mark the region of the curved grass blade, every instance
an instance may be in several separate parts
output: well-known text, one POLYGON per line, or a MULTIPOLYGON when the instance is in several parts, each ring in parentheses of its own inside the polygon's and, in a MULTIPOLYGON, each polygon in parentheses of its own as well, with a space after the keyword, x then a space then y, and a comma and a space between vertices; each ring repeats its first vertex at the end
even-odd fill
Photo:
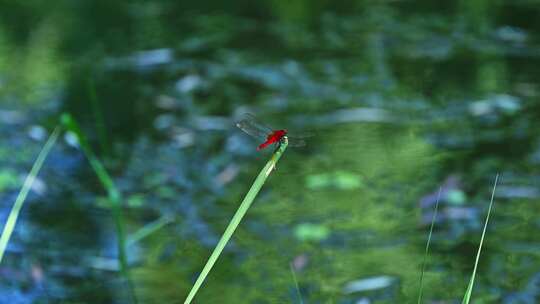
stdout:
POLYGON ((273 154, 270 159, 258 175, 239 207, 229 223, 222 236, 206 263, 189 293, 184 303, 185 304, 191 303, 202 284, 228 242, 257 195, 266 180, 275 167, 280 158, 286 149, 288 145, 287 137, 284 137, 278 148, 273 154))
POLYGON ((479 246, 477 253, 473 271, 470 279, 468 287, 466 291, 463 299, 462 304, 469 304, 473 288, 478 265, 482 247, 489 220, 492 207, 494 199, 494 195, 499 177, 498 173, 495 178, 494 184, 491 197, 490 203, 487 214, 479 246))
POLYGON ((2 260, 10 238, 16 224, 18 216, 31 187, 43 164, 48 154, 54 145, 59 135, 61 129, 58 125, 49 137, 39 154, 24 182, 24 183, 17 197, 9 214, 0 237, 0 264, 2 260))
POLYGON ((299 287, 299 286, 294 268, 292 261, 289 265, 290 267, 291 272, 295 286, 295 288, 298 298, 300 304, 304 304, 301 293, 299 287))
POLYGON ((121 205, 122 198, 120 192, 116 187, 112 179, 101 162, 94 153, 86 139, 82 133, 78 124, 70 114, 64 113, 61 118, 62 122, 66 129, 72 132, 76 137, 81 149, 87 158, 92 168, 96 174, 99 180, 107 192, 109 201, 111 202, 112 208, 112 214, 116 230, 118 253, 121 273, 128 286, 130 296, 133 303, 137 303, 137 299, 130 275, 127 259, 126 250, 127 244, 124 229, 124 217, 121 205))
POLYGON ((425 250, 422 266, 420 281, 419 295, 418 300, 418 304, 420 304, 422 299, 423 293, 423 282, 426 264, 428 254, 435 221, 438 212, 438 208, 440 200, 440 196, 442 191, 442 187, 440 187, 438 193, 436 201, 435 209, 432 218, 430 229, 426 245, 425 250))
POLYGON ((138 242, 159 230, 164 227, 168 224, 173 222, 173 216, 165 215, 154 221, 147 224, 141 228, 131 235, 127 237, 126 241, 126 245, 129 246, 134 244, 138 242))

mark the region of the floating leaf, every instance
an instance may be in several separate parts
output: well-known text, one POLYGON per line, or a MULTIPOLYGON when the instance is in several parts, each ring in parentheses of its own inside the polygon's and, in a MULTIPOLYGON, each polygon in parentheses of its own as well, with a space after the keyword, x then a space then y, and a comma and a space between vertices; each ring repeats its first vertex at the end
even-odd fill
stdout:
POLYGON ((462 205, 465 203, 466 199, 466 195, 462 190, 456 189, 451 189, 446 195, 446 196, 448 203, 455 205, 462 205))
POLYGON ((302 241, 321 241, 327 238, 330 234, 330 230, 325 226, 317 224, 305 223, 296 226, 294 232, 296 238, 302 241))
POLYGON ((314 175, 311 175, 306 178, 306 186, 311 189, 335 188, 343 190, 349 190, 356 189, 362 186, 361 178, 357 175, 349 172, 343 171, 338 171, 331 173, 326 173, 314 175))
POLYGON ((331 183, 328 175, 326 174, 321 174, 319 175, 311 175, 306 178, 306 186, 311 189, 318 189, 327 187, 330 183, 331 183))
POLYGON ((335 183, 337 187, 337 188, 347 190, 359 188, 362 184, 360 178, 356 175, 348 172, 340 171, 336 173, 335 183))

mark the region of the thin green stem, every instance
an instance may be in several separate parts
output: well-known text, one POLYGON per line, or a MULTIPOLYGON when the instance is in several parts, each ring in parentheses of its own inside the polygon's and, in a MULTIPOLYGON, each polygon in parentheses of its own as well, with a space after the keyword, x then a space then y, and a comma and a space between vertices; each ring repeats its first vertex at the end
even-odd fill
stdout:
POLYGON ((158 219, 146 225, 138 230, 130 236, 129 235, 126 242, 127 246, 129 246, 136 243, 162 228, 173 221, 172 216, 164 215, 158 219))
POLYGON ((431 241, 434 225, 436 217, 438 212, 438 208, 440 200, 440 196, 442 191, 442 187, 440 187, 438 193, 436 201, 435 209, 432 217, 430 229, 426 245, 425 250, 422 266, 420 281, 419 295, 418 300, 418 304, 420 304, 422 299, 423 293, 423 283, 427 258, 429 252, 429 248, 431 241))
POLYGON ((289 264, 296 290, 298 298, 300 304, 301 304, 305 303, 303 301, 299 287, 299 286, 296 275, 292 262, 289 264))
POLYGON ((222 236, 206 263, 183 304, 190 304, 198 291, 228 242, 260 190, 266 180, 275 167, 278 161, 288 146, 288 142, 286 136, 278 148, 260 172, 236 212, 230 221, 222 236))
POLYGON ((27 176, 10 212, 0 238, 0 264, 2 260, 10 238, 16 224, 20 212, 23 206, 30 189, 38 174, 48 154, 54 145, 60 133, 61 129, 58 125, 49 137, 39 154, 31 169, 31 170, 27 176))
POLYGON ((116 187, 112 179, 101 162, 95 155, 86 139, 82 133, 76 121, 68 114, 66 113, 62 115, 62 122, 65 126, 67 130, 71 131, 75 135, 82 150, 101 183, 107 192, 108 198, 111 204, 113 218, 117 239, 117 247, 120 265, 120 270, 122 275, 126 281, 129 289, 129 294, 133 303, 137 303, 137 300, 133 284, 130 276, 126 250, 126 241, 124 229, 124 217, 122 207, 122 197, 120 192, 116 187))
POLYGON ((482 247, 490 216, 494 199, 495 192, 497 184, 499 177, 498 173, 495 178, 494 184, 491 196, 490 204, 488 210, 481 238, 476 257, 473 271, 470 280, 469 284, 463 299, 462 304, 468 304, 470 300, 472 292, 474 286, 475 278, 476 274, 482 247))

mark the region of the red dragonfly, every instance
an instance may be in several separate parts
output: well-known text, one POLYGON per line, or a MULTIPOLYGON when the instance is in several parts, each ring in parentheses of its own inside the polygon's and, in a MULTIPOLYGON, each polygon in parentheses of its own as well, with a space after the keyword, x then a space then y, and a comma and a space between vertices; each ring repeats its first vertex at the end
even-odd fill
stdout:
POLYGON ((306 143, 304 139, 311 135, 293 136, 291 137, 286 129, 275 130, 267 126, 262 123, 252 114, 247 113, 243 115, 241 120, 236 123, 236 126, 249 135, 256 138, 265 141, 257 147, 257 150, 261 150, 274 143, 278 144, 286 136, 288 140, 288 145, 295 147, 305 146, 306 143))

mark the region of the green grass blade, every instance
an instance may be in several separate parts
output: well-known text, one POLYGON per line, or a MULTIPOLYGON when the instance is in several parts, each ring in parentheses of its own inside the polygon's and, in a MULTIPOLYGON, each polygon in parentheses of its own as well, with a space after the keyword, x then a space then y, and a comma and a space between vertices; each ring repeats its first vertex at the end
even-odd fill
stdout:
POLYGON ((121 273, 129 287, 129 293, 133 303, 137 303, 135 292, 130 275, 127 259, 126 248, 126 239, 124 229, 124 217, 122 207, 122 198, 112 179, 103 165, 96 156, 90 146, 77 123, 70 114, 64 113, 62 116, 62 122, 67 130, 71 131, 76 137, 81 148, 102 185, 107 192, 109 201, 111 202, 112 207, 111 209, 116 231, 118 252, 121 273))
POLYGON ((495 178, 494 184, 491 197, 490 203, 487 214, 479 246, 477 253, 474 268, 470 280, 468 287, 466 291, 463 299, 462 304, 468 304, 470 300, 473 288, 478 265, 482 247, 489 220, 492 207, 494 199, 494 195, 499 177, 498 173, 495 178))
POLYGON ((158 219, 146 225, 128 237, 126 242, 128 247, 129 246, 138 242, 144 238, 157 231, 166 225, 172 222, 173 218, 170 216, 164 215, 158 219))
POLYGON ((278 161, 287 147, 288 143, 285 137, 285 139, 273 154, 270 160, 266 164, 257 177, 234 215, 229 223, 222 236, 209 258, 202 270, 183 304, 190 304, 203 283, 206 277, 210 271, 228 242, 257 195, 267 178, 275 167, 278 161))
POLYGON ((67 130, 72 132, 76 137, 80 147, 87 158, 92 168, 95 172, 103 186, 106 190, 108 194, 109 198, 113 198, 113 203, 118 201, 120 195, 115 186, 112 179, 107 172, 105 168, 99 160, 95 155, 88 142, 82 132, 77 122, 73 118, 70 114, 64 113, 62 116, 62 122, 67 130))
POLYGON ((438 208, 440 200, 440 196, 442 191, 442 187, 440 187, 438 192, 434 213, 432 217, 430 229, 427 240, 425 250, 422 266, 421 274, 420 279, 420 284, 418 300, 418 304, 420 304, 422 300, 423 292, 423 282, 427 258, 429 252, 429 248, 431 241, 434 225, 436 217, 438 212, 438 208))
POLYGON ((0 238, 0 264, 2 260, 10 238, 16 224, 20 211, 23 206, 30 189, 44 162, 48 154, 54 145, 60 133, 61 129, 58 125, 49 137, 44 146, 40 152, 29 173, 27 176, 10 212, 0 238))
POLYGON ((297 293, 298 299, 300 304, 304 304, 299 287, 299 286, 294 268, 292 261, 289 265, 290 267, 291 272, 295 286, 296 291, 297 293))

